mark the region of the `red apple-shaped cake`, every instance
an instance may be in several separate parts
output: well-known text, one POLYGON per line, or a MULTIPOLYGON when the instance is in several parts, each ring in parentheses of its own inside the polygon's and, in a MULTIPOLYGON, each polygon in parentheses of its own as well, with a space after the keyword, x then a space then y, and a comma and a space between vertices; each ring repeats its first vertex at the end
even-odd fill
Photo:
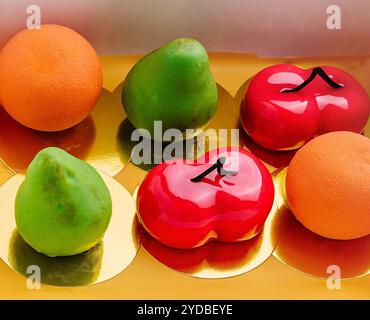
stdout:
POLYGON ((137 208, 139 220, 146 230, 156 239, 166 245, 177 248, 192 248, 200 246, 210 241, 217 241, 230 243, 250 239, 260 232, 272 207, 274 199, 274 187, 270 173, 260 160, 252 154, 242 149, 232 147, 218 149, 211 151, 195 161, 180 159, 165 162, 152 169, 145 178, 139 188, 137 198, 137 208))
POLYGON ((362 133, 368 120, 370 112, 370 102, 368 94, 359 82, 348 73, 338 68, 326 66, 305 70, 291 64, 279 64, 264 69, 255 75, 249 84, 241 109, 241 121, 244 128, 254 141, 266 148, 274 150, 284 150, 298 148, 315 136, 334 131, 351 131, 357 133, 362 133))

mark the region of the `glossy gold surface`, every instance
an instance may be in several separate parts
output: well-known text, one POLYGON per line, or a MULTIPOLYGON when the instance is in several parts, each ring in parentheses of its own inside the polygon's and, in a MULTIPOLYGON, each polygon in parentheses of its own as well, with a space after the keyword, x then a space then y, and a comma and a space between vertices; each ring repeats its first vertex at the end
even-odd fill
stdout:
POLYGON ((279 239, 278 244, 274 252, 274 256, 282 262, 296 270, 303 272, 307 274, 323 278, 327 278, 328 274, 327 269, 330 266, 338 266, 340 269, 340 275, 342 279, 349 278, 354 278, 368 275, 370 270, 370 235, 362 238, 351 240, 338 240, 328 239, 315 234, 307 229, 295 218, 286 201, 285 183, 287 168, 277 171, 274 175, 275 189, 277 193, 277 200, 279 208, 273 223, 274 233, 278 235, 279 239))
POLYGON ((51 258, 37 252, 28 245, 19 234, 16 229, 14 213, 14 202, 17 191, 24 179, 23 175, 18 174, 13 176, 0 187, 0 258, 11 268, 26 276, 31 276, 27 271, 29 266, 36 265, 41 269, 41 282, 59 286, 72 286, 94 284, 105 281, 115 276, 128 267, 136 255, 139 245, 139 238, 136 231, 134 202, 131 196, 124 187, 111 177, 101 174, 111 194, 113 206, 111 221, 102 241, 88 251, 76 256, 51 258))
POLYGON ((248 272, 259 266, 269 258, 274 250, 277 240, 272 231, 272 225, 273 217, 277 211, 277 206, 274 204, 263 230, 256 236, 250 240, 240 242, 233 244, 220 243, 216 242, 206 244, 198 248, 185 250, 171 248, 160 243, 152 237, 141 227, 141 238, 142 246, 157 260, 172 269, 192 277, 207 279, 216 279, 234 277, 248 272))
POLYGON ((65 150, 75 156, 85 160, 96 168, 110 175, 115 175, 122 169, 129 159, 125 154, 121 153, 117 146, 117 133, 125 115, 119 98, 108 91, 103 89, 98 102, 92 113, 89 117, 73 128, 58 132, 40 132, 24 127, 10 117, 0 105, 0 157, 5 164, 14 171, 20 173, 24 172, 31 161, 38 151, 49 146, 56 146, 65 150), (17 146, 16 153, 13 149, 17 146))
MULTIPOLYGON (((180 249, 172 248, 160 243, 149 234, 138 222, 138 226, 142 247, 153 257, 161 263, 174 270, 193 277, 207 279, 216 279, 234 277, 249 272, 263 263, 271 256, 277 244, 277 235, 273 230, 273 224, 274 218, 278 211, 278 205, 274 202, 263 229, 258 235, 249 240, 233 244, 217 242, 212 242, 197 248, 191 249, 180 249)), ((135 201, 139 187, 139 185, 132 194, 135 201)))
MULTIPOLYGON (((175 271, 160 263, 143 248, 140 248, 137 256, 128 268, 110 280, 91 286, 69 287, 42 286, 41 290, 29 290, 26 286, 25 278, 0 261, 0 298, 39 299, 233 299, 370 299, 370 276, 341 281, 341 290, 329 290, 326 280, 295 270, 271 256, 262 264, 250 271, 239 276, 214 280, 188 276, 184 273, 175 271)), ((228 92, 226 105, 230 103, 234 115, 238 114, 239 102, 233 98, 248 79, 263 68, 273 64, 290 62, 309 67, 319 65, 332 65, 345 69, 356 77, 370 93, 370 57, 302 58, 287 59, 271 58, 261 58, 252 54, 210 53, 211 67, 218 85, 228 92)), ((118 113, 116 131, 125 118, 122 109, 118 111, 120 93, 119 86, 132 66, 140 58, 139 54, 130 56, 113 56, 101 57, 104 70, 104 87, 107 94, 105 101, 113 101, 118 113)), ((132 194, 147 172, 129 163, 114 177, 132 194)), ((271 172, 287 164, 292 155, 283 153, 267 153, 256 146, 254 152, 267 164, 271 172)), ((0 165, 0 185, 12 176, 11 171, 0 165)), ((17 158, 17 149, 22 143, 17 139, 17 144, 11 148, 9 153, 17 158)), ((230 108, 225 108, 225 116, 221 116, 222 121, 235 121, 228 118, 230 108)), ((305 258, 301 255, 297 255, 298 261, 305 258)), ((115 148, 116 142, 108 148, 115 148)), ((369 123, 366 132, 370 133, 369 123)), ((276 232, 277 228, 273 228, 272 233, 276 232)), ((211 122, 209 126, 217 126, 211 122)), ((279 221, 274 219, 274 223, 279 221)))

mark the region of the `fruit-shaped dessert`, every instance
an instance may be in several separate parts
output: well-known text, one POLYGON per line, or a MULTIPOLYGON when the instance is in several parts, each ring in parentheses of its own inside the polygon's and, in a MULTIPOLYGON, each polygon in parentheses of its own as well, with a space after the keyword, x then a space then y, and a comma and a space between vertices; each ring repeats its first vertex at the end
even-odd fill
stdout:
POLYGON ((307 228, 313 232, 327 238, 345 240, 359 238, 370 234, 370 139, 359 134, 344 131, 330 133, 317 137, 298 150, 291 162, 288 169, 286 181, 286 192, 289 205, 296 218, 307 228))
POLYGON ((154 121, 162 121, 163 130, 174 128, 183 131, 187 129, 194 129, 204 126, 215 114, 217 107, 217 87, 210 67, 206 50, 198 41, 188 38, 181 38, 173 41, 150 53, 136 63, 127 76, 123 84, 122 101, 124 108, 130 121, 135 127, 148 130, 151 136, 154 137, 154 121))
POLYGON ((112 203, 109 191, 103 180, 94 168, 81 160, 70 155, 61 149, 50 147, 39 152, 29 166, 26 176, 16 195, 15 210, 16 225, 20 234, 27 243, 37 251, 52 257, 59 256, 68 256, 81 253, 91 248, 101 240, 109 224, 112 211, 112 203))
POLYGON ((357 133, 362 132, 368 120, 370 112, 370 101, 367 93, 358 81, 345 71, 334 67, 317 67, 305 70, 293 65, 285 64, 279 64, 264 69, 255 75, 250 82, 241 109, 241 121, 244 128, 254 141, 266 148, 274 150, 281 150, 294 149, 300 147, 315 136, 333 131, 351 131, 357 133))
POLYGON ((77 124, 87 117, 97 102, 102 88, 102 68, 94 48, 80 35, 71 29, 57 25, 41 25, 40 29, 28 29, 21 31, 10 39, 0 53, 0 103, 13 118, 25 126, 41 131, 60 131, 71 127, 77 124))
POLYGON ((261 161, 252 154, 239 148, 222 148, 211 151, 195 161, 180 159, 165 162, 152 169, 145 178, 139 188, 137 196, 137 208, 139 220, 146 230, 156 239, 166 245, 173 247, 186 249, 200 246, 210 241, 215 241, 232 243, 252 238, 261 230, 273 204, 274 198, 274 188, 271 175, 261 161))

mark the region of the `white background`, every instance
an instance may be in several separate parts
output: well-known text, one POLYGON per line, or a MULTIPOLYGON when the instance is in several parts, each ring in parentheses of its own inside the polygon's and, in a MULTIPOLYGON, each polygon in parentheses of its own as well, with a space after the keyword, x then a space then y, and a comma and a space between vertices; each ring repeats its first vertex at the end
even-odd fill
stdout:
POLYGON ((0 48, 17 31, 25 28, 27 16, 26 7, 30 4, 39 4, 42 10, 42 23, 56 23, 68 26, 76 30, 86 37, 101 54, 143 53, 160 46, 166 42, 178 37, 191 36, 201 41, 209 51, 251 52, 267 56, 304 56, 357 55, 370 54, 370 0, 192 0, 37 0, 0 0, 0 48), (327 13, 326 8, 331 4, 340 5, 342 13, 342 30, 328 30, 326 26, 327 13))

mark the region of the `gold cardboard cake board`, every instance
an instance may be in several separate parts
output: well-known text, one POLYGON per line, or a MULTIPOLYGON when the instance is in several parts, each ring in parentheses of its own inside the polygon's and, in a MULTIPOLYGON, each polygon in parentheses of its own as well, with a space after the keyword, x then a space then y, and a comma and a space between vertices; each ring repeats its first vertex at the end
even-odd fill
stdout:
POLYGON ((112 217, 108 228, 102 241, 86 252, 75 256, 51 258, 37 252, 28 245, 17 232, 14 213, 14 202, 17 191, 25 177, 20 174, 13 176, 0 187, 0 258, 11 268, 27 277, 30 276, 30 266, 39 266, 41 273, 41 283, 62 286, 72 286, 94 284, 108 280, 117 275, 130 265, 136 255, 140 245, 135 222, 135 207, 132 197, 124 187, 111 177, 100 173, 109 190, 112 198, 112 217))
POLYGON ((275 190, 278 195, 277 200, 279 208, 278 212, 275 216, 273 227, 274 231, 279 237, 278 243, 273 255, 281 262, 294 269, 309 275, 323 278, 327 278, 331 271, 330 266, 339 267, 341 279, 361 277, 369 274, 370 264, 370 235, 358 239, 350 240, 335 240, 322 237, 310 231, 301 224, 290 210, 286 201, 285 188, 285 182, 287 170, 286 168, 276 172, 274 176, 275 186, 275 190))
MULTIPOLYGON (((0 298, 51 298, 76 299, 86 298, 161 299, 222 299, 226 297, 233 299, 285 298, 326 299, 340 298, 348 299, 369 297, 368 284, 368 276, 343 282, 341 290, 328 290, 324 280, 319 280, 316 275, 309 276, 301 270, 297 272, 272 256, 252 271, 236 277, 214 281, 187 276, 182 272, 173 272, 171 268, 163 267, 143 249, 129 269, 112 279, 96 286, 83 286, 72 290, 68 288, 43 286, 41 290, 28 290, 25 285, 25 279, 7 267, 0 261, 0 278, 2 285, 0 289, 0 298), (212 290, 209 289, 208 283, 212 283, 212 290)), ((89 149, 86 159, 94 166, 111 175, 132 194, 147 172, 128 162, 129 153, 121 153, 117 137, 119 128, 126 118, 120 100, 120 92, 112 93, 108 91, 117 87, 139 56, 100 56, 104 69, 104 87, 98 111, 94 110, 92 117, 93 122, 99 116, 105 130, 100 131, 95 128, 95 139, 105 132, 111 132, 100 139, 100 151, 94 160, 93 144, 89 149), (105 121, 108 112, 111 118, 105 121)), ((304 66, 331 65, 345 69, 357 78, 370 93, 370 58, 366 57, 273 59, 263 58, 251 54, 209 53, 211 65, 216 80, 225 90, 227 94, 220 94, 218 99, 226 98, 219 109, 225 111, 220 118, 226 121, 234 121, 235 117, 226 117, 230 114, 239 115, 240 100, 232 98, 245 81, 263 68, 276 63, 294 63, 304 66), (224 109, 222 105, 231 105, 232 114, 229 107, 224 109)), ((9 158, 22 162, 16 158, 21 154, 22 148, 32 144, 20 134, 12 143, 5 142, 5 153, 3 140, 12 138, 3 127, 3 116, 0 109, 0 185, 11 178, 14 173, 10 165, 9 158)), ((259 157, 268 167, 271 173, 276 168, 285 167, 289 162, 292 155, 269 151, 257 146, 252 151, 251 144, 245 146, 259 157)), ((289 219, 281 219, 280 210, 272 222, 272 233, 274 237, 289 228, 289 219)), ((223 265, 238 261, 239 251, 235 250, 235 256, 229 254, 223 265)), ((363 267, 360 258, 356 264, 361 267, 351 273, 345 272, 349 277, 362 273, 363 267)), ((120 231, 120 237, 125 231, 123 221, 116 224, 120 231)), ((0 242, 4 223, 0 209, 0 242)), ((7 252, 11 234, 14 229, 9 230, 5 245, 7 252)), ((365 131, 366 136, 370 137, 370 121, 365 131)), ((279 243, 276 252, 282 252, 283 245, 279 243)), ((244 138, 249 139, 242 129, 239 134, 244 138)), ((250 257, 246 251, 241 250, 241 256, 250 257)), ((357 251, 364 247, 359 245, 351 251, 357 251)), ((215 121, 210 121, 209 126, 216 127, 215 121)), ((93 254, 99 257, 99 246, 93 254)), ((351 265, 351 255, 348 255, 348 264, 351 265)), ((213 263, 212 256, 207 263, 213 263)), ((319 254, 318 260, 325 258, 319 254)), ((292 250, 290 254, 295 255, 296 251, 292 250)), ((86 129, 79 131, 84 135, 86 129)), ((279 197, 275 200, 279 206, 279 197)), ((6 256, 5 263, 10 264, 6 256)), ((219 266, 219 258, 215 265, 219 266)), ((20 240, 14 235, 15 241, 20 240)), ((70 262, 76 264, 78 260, 70 262)))
POLYGON ((126 116, 124 112, 119 98, 108 91, 103 89, 97 104, 94 109, 91 115, 76 126, 69 129, 57 132, 41 132, 33 130, 23 126, 10 117, 0 105, 0 157, 5 164, 7 166, 16 172, 21 173, 25 171, 37 152, 46 147, 53 146, 61 148, 73 155, 86 161, 96 168, 112 176, 118 173, 125 165, 129 160, 128 156, 119 152, 117 146, 117 134, 121 123, 126 116), (14 149, 16 145, 17 150, 14 149))
MULTIPOLYGON (((264 227, 259 234, 249 240, 233 243, 210 242, 200 247, 192 249, 178 249, 169 247, 161 243, 155 239, 139 224, 139 228, 142 247, 154 258, 161 263, 176 271, 195 278, 214 279, 228 278, 241 275, 250 271, 256 268, 268 259, 272 254, 278 241, 277 234, 273 232, 273 228, 272 223, 277 212, 278 208, 274 200, 272 208, 266 221, 264 227)), ((139 187, 138 185, 133 195, 135 202, 139 187)))

